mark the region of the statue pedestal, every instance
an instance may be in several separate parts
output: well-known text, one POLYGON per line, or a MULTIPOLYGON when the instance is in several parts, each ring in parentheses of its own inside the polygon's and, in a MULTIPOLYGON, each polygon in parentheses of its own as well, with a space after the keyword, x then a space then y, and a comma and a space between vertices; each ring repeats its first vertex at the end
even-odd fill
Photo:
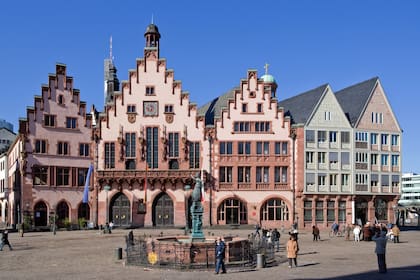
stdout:
POLYGON ((205 241, 205 237, 202 228, 202 224, 203 208, 200 201, 194 201, 190 209, 191 210, 192 220, 192 226, 191 241, 194 242, 201 242, 205 241))

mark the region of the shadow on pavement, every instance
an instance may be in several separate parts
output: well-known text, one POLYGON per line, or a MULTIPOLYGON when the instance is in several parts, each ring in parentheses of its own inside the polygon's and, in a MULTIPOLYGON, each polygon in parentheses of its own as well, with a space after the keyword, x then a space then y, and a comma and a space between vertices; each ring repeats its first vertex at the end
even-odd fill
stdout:
MULTIPOLYGON (((367 279, 371 280, 394 279, 415 280, 419 279, 420 271, 420 265, 416 266, 412 266, 389 269, 386 274, 378 273, 377 270, 363 273, 347 275, 341 275, 336 277, 328 278, 321 278, 328 280, 354 280, 354 279, 358 280, 367 279)), ((320 278, 305 278, 305 280, 314 280, 320 278)))

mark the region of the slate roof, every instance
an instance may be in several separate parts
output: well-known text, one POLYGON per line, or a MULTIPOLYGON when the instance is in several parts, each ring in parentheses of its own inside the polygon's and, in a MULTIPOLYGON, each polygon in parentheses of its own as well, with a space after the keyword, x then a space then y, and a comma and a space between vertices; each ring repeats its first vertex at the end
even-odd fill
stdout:
POLYGON ((229 99, 234 99, 234 92, 240 88, 238 87, 232 89, 224 94, 216 98, 202 106, 198 109, 198 116, 205 116, 205 125, 213 125, 214 123, 214 119, 220 117, 221 117, 221 112, 223 108, 227 108, 229 99))
POLYGON ((290 116, 293 124, 306 124, 306 123, 313 112, 320 99, 324 93, 328 86, 328 84, 324 84, 324 85, 300 94, 282 101, 278 102, 278 108, 284 108, 285 116, 290 116))
POLYGON ((359 119, 364 110, 375 87, 379 79, 378 76, 370 79, 348 87, 336 92, 335 94, 338 101, 344 112, 348 118, 353 128, 359 119))

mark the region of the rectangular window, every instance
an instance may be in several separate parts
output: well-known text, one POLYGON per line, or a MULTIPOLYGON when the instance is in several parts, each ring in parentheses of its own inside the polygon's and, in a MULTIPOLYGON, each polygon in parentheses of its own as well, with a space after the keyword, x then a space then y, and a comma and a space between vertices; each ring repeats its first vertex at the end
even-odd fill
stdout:
POLYGON ((90 147, 88 143, 80 143, 79 146, 79 155, 85 157, 89 157, 89 155, 90 147))
POLYGON ((377 133, 371 133, 371 145, 377 145, 377 141, 378 135, 377 133))
POLYGON ((337 179, 338 175, 336 174, 330 174, 329 176, 329 180, 330 186, 337 186, 337 179))
POLYGON ((147 127, 146 130, 146 144, 147 158, 146 158, 149 168, 154 168, 152 169, 158 168, 158 164, 159 160, 158 155, 158 145, 159 137, 158 133, 159 131, 158 127, 147 127))
POLYGON ((331 120, 331 114, 332 116, 331 112, 327 111, 325 111, 324 114, 324 120, 328 121, 331 120))
POLYGON ((201 168, 200 167, 200 143, 198 142, 189 142, 189 167, 193 169, 201 168))
POLYGON ((165 113, 174 113, 174 110, 173 105, 165 105, 164 110, 165 113))
POLYGON ((242 105, 242 113, 246 113, 247 112, 248 104, 244 103, 242 105))
POLYGON ((381 185, 384 186, 389 186, 389 175, 381 175, 381 185))
POLYGON ((322 143, 326 142, 326 131, 318 131, 318 143, 322 143))
POLYGON ((397 155, 392 155, 391 160, 392 158, 392 166, 399 166, 399 156, 397 155))
POLYGON ((344 223, 346 220, 346 201, 339 201, 338 204, 338 221, 342 223, 344 223))
POLYGON ((337 163, 338 163, 338 152, 330 152, 329 155, 329 160, 330 164, 337 163))
POLYGON ((232 145, 233 147, 232 142, 220 142, 219 147, 219 151, 221 155, 223 155, 227 154, 232 155, 232 150, 233 152, 232 145))
POLYGON ((132 105, 127 105, 127 113, 136 113, 136 105, 134 105, 130 104, 132 105))
POLYGON ((115 143, 105 143, 105 169, 108 169, 115 168, 115 143))
POLYGON ((344 165, 349 165, 350 163, 350 153, 348 152, 341 152, 341 163, 344 165))
POLYGON ((371 165, 377 165, 378 163, 378 154, 371 154, 371 165))
POLYGON ((238 182, 242 183, 246 182, 247 183, 251 182, 251 167, 238 166, 238 182))
POLYGON ((136 133, 132 132, 127 132, 129 133, 125 133, 125 154, 126 158, 135 158, 136 156, 136 133))
POLYGON ((34 166, 33 169, 33 185, 47 185, 48 183, 48 168, 43 166, 34 166))
POLYGON ((232 167, 230 166, 223 166, 219 167, 219 182, 224 183, 231 183, 232 181, 232 167))
POLYGON ((33 152, 43 154, 47 153, 47 141, 45 140, 36 140, 35 143, 35 151, 33 152))
POLYGON ((257 103, 257 111, 258 113, 262 113, 263 111, 263 104, 259 103, 258 105, 257 103))
POLYGON ((57 154, 60 155, 68 155, 69 153, 69 144, 66 142, 58 142, 57 147, 57 154))
POLYGON ((326 163, 326 152, 318 152, 318 163, 321 164, 326 163))
POLYGON ((78 175, 78 180, 77 178, 78 185, 76 186, 84 186, 86 181, 88 170, 88 168, 79 168, 77 169, 78 175))
POLYGON ((381 157, 381 165, 384 166, 388 166, 388 155, 384 154, 382 154, 381 157))
POLYGON ((371 186, 378 186, 378 178, 379 178, 378 174, 371 174, 371 186))
POLYGON ((356 132, 355 134, 355 138, 357 142, 367 142, 368 140, 368 135, 367 137, 368 133, 366 132, 356 132))
POLYGON ((381 145, 388 145, 388 134, 381 134, 381 145))
POLYGON ((56 116, 55 115, 51 115, 45 114, 44 117, 44 126, 49 127, 55 127, 56 124, 55 120, 56 116))
POLYGON ((57 167, 56 186, 67 186, 69 185, 70 169, 71 168, 67 168, 57 167))
POLYGON ((315 141, 315 131, 313 130, 306 130, 305 135, 306 133, 306 142, 309 143, 314 143, 315 141))
POLYGON ((307 222, 311 222, 312 220, 312 201, 310 200, 306 201, 304 201, 304 221, 307 222))
POLYGON ((306 163, 310 164, 313 163, 314 163, 314 152, 306 152, 306 163))
POLYGON ((256 141, 256 147, 257 155, 262 155, 260 154, 268 155, 269 153, 269 142, 262 142, 258 141, 257 143, 256 141))
POLYGON ((326 175, 324 174, 318 174, 318 186, 325 186, 326 184, 326 175))
POLYGON ((316 201, 315 207, 316 205, 315 213, 316 211, 315 215, 316 221, 322 221, 324 220, 323 209, 323 201, 316 201))
POLYGON ((66 120, 66 128, 71 129, 76 129, 77 125, 77 119, 72 117, 67 117, 66 120))
POLYGON ((287 155, 288 153, 288 142, 275 142, 275 154, 278 155, 287 155))
POLYGON ((341 185, 344 186, 349 186, 349 174, 342 174, 341 177, 341 185))
POLYGON ((341 143, 346 144, 350 143, 350 132, 343 131, 342 133, 341 131, 341 143))
POLYGON ((286 166, 276 166, 275 169, 274 180, 275 178, 275 183, 287 183, 288 181, 288 167, 286 166))
POLYGON ((256 169, 256 182, 259 183, 268 183, 269 181, 269 167, 266 166, 262 167, 261 166, 257 166, 256 169))
POLYGON ((327 201, 327 220, 333 222, 331 221, 335 221, 335 201, 331 200, 327 201))
POLYGON ((391 145, 394 146, 398 146, 399 144, 399 135, 392 135, 391 138, 391 145))
POLYGON ((147 96, 154 95, 155 95, 155 90, 154 86, 146 86, 146 94, 147 96))
POLYGON ((337 132, 335 131, 330 131, 329 134, 329 142, 332 143, 336 143, 337 141, 337 132))
POLYGON ((238 142, 238 154, 240 155, 247 154, 245 155, 250 155, 251 153, 251 142, 245 141, 247 142, 243 142, 242 141, 238 142))
POLYGON ((306 182, 307 186, 310 186, 315 184, 315 174, 313 173, 306 173, 306 182))
POLYGON ((168 155, 170 158, 175 158, 179 157, 179 133, 174 133, 170 132, 168 136, 169 136, 168 146, 169 150, 168 155))

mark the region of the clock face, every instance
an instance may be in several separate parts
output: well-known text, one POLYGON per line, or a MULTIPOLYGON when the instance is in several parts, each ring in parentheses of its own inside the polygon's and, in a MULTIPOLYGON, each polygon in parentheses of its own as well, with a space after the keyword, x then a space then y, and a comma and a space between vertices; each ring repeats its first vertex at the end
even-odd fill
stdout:
POLYGON ((158 114, 158 102, 154 101, 145 101, 143 104, 144 112, 144 116, 157 116, 158 114))

